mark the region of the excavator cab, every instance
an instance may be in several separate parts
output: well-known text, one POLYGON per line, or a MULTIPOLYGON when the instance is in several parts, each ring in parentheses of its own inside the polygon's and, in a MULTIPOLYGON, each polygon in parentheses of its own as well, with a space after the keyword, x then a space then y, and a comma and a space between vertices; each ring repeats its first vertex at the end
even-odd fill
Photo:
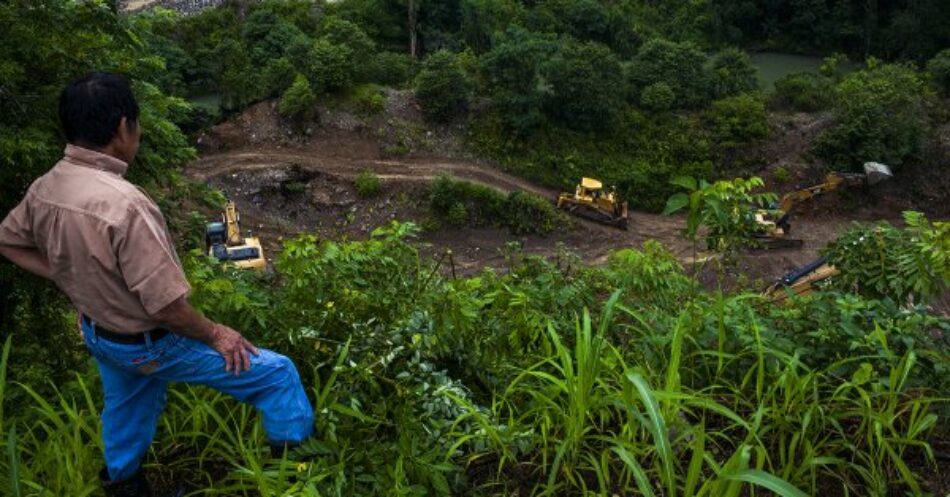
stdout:
POLYGON ((252 269, 261 271, 266 269, 266 261, 260 240, 256 237, 242 238, 240 227, 240 216, 233 201, 228 201, 221 221, 208 223, 206 226, 205 239, 208 255, 214 257, 220 261, 231 263, 242 269, 252 269))
POLYGON ((615 187, 605 188, 602 182, 592 178, 584 177, 576 187, 574 193, 561 193, 557 200, 557 208, 565 210, 572 214, 599 222, 616 226, 622 229, 626 230, 628 226, 628 203, 620 201, 615 187))

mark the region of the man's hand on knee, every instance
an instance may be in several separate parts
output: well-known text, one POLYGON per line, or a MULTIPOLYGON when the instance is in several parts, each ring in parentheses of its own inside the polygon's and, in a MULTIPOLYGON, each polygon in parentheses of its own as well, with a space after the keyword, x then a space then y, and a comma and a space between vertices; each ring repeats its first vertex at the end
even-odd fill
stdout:
POLYGON ((251 369, 250 354, 258 355, 259 351, 251 342, 246 339, 237 331, 225 325, 215 323, 214 336, 209 345, 219 353, 221 354, 225 361, 225 367, 227 371, 235 374, 239 374, 243 371, 247 371, 251 369))
POLYGON ((228 326, 213 322, 199 315, 191 306, 185 297, 181 297, 170 304, 156 314, 154 318, 165 324, 175 333, 197 339, 205 343, 221 354, 225 361, 225 369, 229 372, 239 374, 250 369, 250 354, 258 355, 258 349, 238 332, 228 326))

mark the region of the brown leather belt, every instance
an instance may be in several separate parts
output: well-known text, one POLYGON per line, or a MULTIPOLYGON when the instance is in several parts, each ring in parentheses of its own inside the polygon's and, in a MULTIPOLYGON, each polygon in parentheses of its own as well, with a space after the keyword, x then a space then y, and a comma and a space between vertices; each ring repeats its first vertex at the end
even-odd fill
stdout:
MULTIPOLYGON (((153 342, 159 340, 171 333, 169 329, 157 328, 143 332, 136 333, 132 334, 115 332, 95 324, 94 329, 96 336, 111 342, 123 344, 143 344, 147 343, 146 336, 153 342)), ((92 321, 83 314, 82 318, 86 324, 93 325, 92 321)))

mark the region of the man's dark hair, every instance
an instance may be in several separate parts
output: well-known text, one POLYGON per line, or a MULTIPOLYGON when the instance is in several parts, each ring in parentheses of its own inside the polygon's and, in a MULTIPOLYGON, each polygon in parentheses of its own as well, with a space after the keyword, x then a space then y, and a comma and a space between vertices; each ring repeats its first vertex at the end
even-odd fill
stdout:
POLYGON ((100 147, 107 145, 114 137, 122 117, 126 118, 129 126, 137 125, 139 114, 139 108, 128 81, 124 77, 114 74, 99 72, 94 72, 73 81, 61 93, 59 103, 59 115, 62 128, 68 142, 74 144, 82 144, 100 147))

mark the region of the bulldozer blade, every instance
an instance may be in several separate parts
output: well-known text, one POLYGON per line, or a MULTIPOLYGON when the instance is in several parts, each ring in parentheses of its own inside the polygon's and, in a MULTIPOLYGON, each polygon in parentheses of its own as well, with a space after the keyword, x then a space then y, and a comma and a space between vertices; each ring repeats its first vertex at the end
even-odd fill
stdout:
POLYGON ((866 162, 863 166, 867 179, 868 185, 874 185, 883 181, 885 181, 893 177, 893 174, 890 168, 886 165, 875 162, 866 162))

